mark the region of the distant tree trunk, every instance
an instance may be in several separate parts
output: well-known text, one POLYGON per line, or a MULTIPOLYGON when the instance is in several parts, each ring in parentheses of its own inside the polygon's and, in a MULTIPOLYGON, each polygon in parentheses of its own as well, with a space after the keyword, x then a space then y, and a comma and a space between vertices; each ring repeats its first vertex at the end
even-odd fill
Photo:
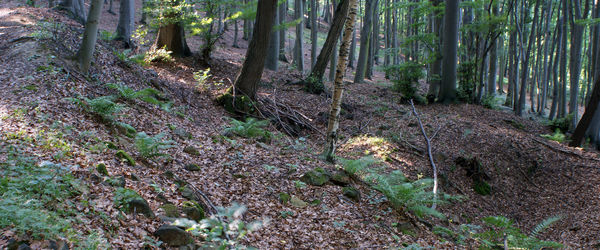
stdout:
POLYGON ((356 30, 354 30, 352 35, 352 39, 350 48, 348 64, 348 67, 354 69, 355 54, 356 48, 357 39, 356 38, 356 30))
POLYGON ((567 59, 566 61, 567 55, 567 25, 566 25, 568 18, 568 13, 569 9, 565 0, 562 3, 563 14, 563 18, 560 24, 562 31, 561 43, 561 47, 560 54, 561 52, 560 68, 560 96, 558 110, 558 118, 566 117, 567 104, 566 100, 567 86, 566 88, 567 83, 566 78, 567 80, 567 59))
POLYGON ((504 37, 503 35, 500 35, 498 39, 499 40, 498 44, 499 58, 499 68, 497 84, 498 85, 497 92, 501 94, 504 94, 504 80, 506 76, 507 60, 507 53, 505 52, 504 37))
MULTIPOLYGON (((400 62, 400 54, 398 50, 398 40, 397 36, 399 20, 398 13, 398 8, 393 8, 392 13, 392 47, 391 47, 393 51, 393 63, 397 66, 400 62)), ((395 5, 400 3, 399 0, 393 0, 394 4, 395 5)))
MULTIPOLYGON (((544 55, 543 64, 543 78, 542 80, 543 88, 541 96, 542 98, 541 103, 539 109, 539 114, 544 117, 545 113, 545 110, 547 102, 549 84, 551 71, 551 67, 553 63, 553 54, 555 49, 557 38, 557 33, 558 27, 555 28, 554 37, 550 33, 550 18, 548 18, 546 22, 545 35, 544 55), (550 47, 549 42, 551 38, 551 48, 548 54, 548 48, 550 47)), ((552 7, 552 2, 547 2, 548 8, 547 14, 549 12, 551 17, 554 11, 552 7)))
POLYGON ((372 23, 372 19, 375 6, 378 0, 365 0, 365 8, 364 21, 362 29, 360 35, 360 46, 359 55, 357 63, 355 76, 354 83, 359 83, 363 82, 365 74, 366 69, 367 59, 369 48, 369 44, 371 36, 372 23))
POLYGON ((79 63, 80 69, 83 73, 87 74, 88 73, 94 51, 97 38, 98 30, 98 23, 100 15, 103 5, 103 0, 92 0, 85 28, 81 45, 77 53, 76 57, 79 63))
POLYGON ((559 103, 560 95, 559 91, 560 87, 560 83, 558 77, 559 76, 558 71, 559 61, 563 55, 561 55, 562 42, 562 38, 563 26, 558 24, 562 23, 562 19, 557 20, 556 46, 557 50, 554 56, 554 60, 552 69, 553 81, 552 100, 549 118, 552 121, 557 113, 559 103))
POLYGON ((303 74, 304 70, 303 41, 304 17, 302 4, 302 0, 295 0, 294 13, 295 14, 294 18, 301 21, 296 25, 296 37, 294 49, 294 64, 299 72, 303 74))
MULTIPOLYGON (((527 49, 525 53, 523 64, 523 68, 521 72, 521 81, 520 92, 519 97, 520 95, 519 101, 517 107, 516 113, 519 117, 523 115, 523 111, 525 107, 527 95, 526 96, 527 81, 529 74, 529 61, 533 43, 535 40, 535 28, 538 21, 539 13, 539 6, 540 0, 536 0, 534 14, 534 19, 531 28, 527 49)), ((534 85, 532 82, 532 92, 534 85)), ((531 99, 531 105, 534 105, 531 99)), ((522 29, 524 31, 524 25, 522 29)))
POLYGON ((310 14, 311 30, 311 69, 315 65, 317 58, 317 39, 318 33, 317 16, 317 12, 316 1, 318 0, 310 0, 311 8, 310 14))
MULTIPOLYGON (((286 28, 282 27, 281 27, 279 31, 280 44, 279 45, 280 52, 279 53, 279 60, 283 61, 284 62, 288 62, 285 51, 285 50, 286 28)), ((286 23, 287 11, 287 0, 283 0, 281 4, 279 5, 278 9, 279 13, 278 17, 279 19, 279 23, 282 24, 286 23)))
POLYGON ((233 42, 232 47, 237 48, 239 48, 240 47, 238 43, 238 35, 239 31, 238 24, 238 19, 234 20, 234 38, 233 42))
POLYGON ((132 47, 131 36, 134 25, 134 15, 135 11, 134 0, 120 0, 119 20, 118 23, 115 34, 115 39, 124 41, 128 47, 132 47))
POLYGON ((375 52, 378 45, 378 31, 377 33, 379 19, 378 10, 378 0, 376 0, 374 4, 372 15, 372 24, 371 35, 369 44, 367 61, 365 73, 365 77, 368 79, 372 79, 374 63, 375 58, 376 54, 375 52))
MULTIPOLYGON (((327 37, 324 44, 310 73, 305 81, 309 84, 309 80, 313 82, 310 84, 318 83, 322 82, 323 76, 327 68, 327 64, 330 60, 334 54, 337 42, 341 34, 343 28, 344 22, 348 12, 349 6, 349 0, 341 0, 341 2, 337 5, 334 16, 329 29, 327 37)), ((333 64, 334 72, 335 70, 335 64, 333 64)))
MULTIPOLYGON (((508 88, 507 97, 504 105, 512 108, 515 103, 514 101, 517 84, 518 68, 519 67, 517 55, 517 31, 513 29, 511 33, 509 38, 508 59, 508 63, 509 67, 508 71, 508 84, 509 84, 508 88)), ((510 17, 511 23, 512 27, 516 21, 516 14, 514 14, 510 17)))
MULTIPOLYGON (((431 69, 431 74, 428 92, 427 97, 429 103, 433 103, 438 96, 440 88, 441 82, 442 58, 441 52, 442 24, 442 19, 440 11, 435 11, 430 19, 433 23, 432 27, 433 31, 432 31, 436 36, 440 38, 440 42, 434 44, 433 58, 435 58, 432 64, 431 69)), ((441 4, 442 0, 433 0, 433 6, 437 7, 441 4)))
POLYGON ((258 0, 256 16, 256 21, 252 38, 248 47, 243 65, 234 83, 234 93, 237 95, 245 95, 252 99, 256 99, 256 94, 259 82, 261 78, 268 48, 270 38, 270 34, 273 28, 274 17, 277 5, 277 0, 258 0))
POLYGON ((438 101, 447 104, 456 101, 456 72, 457 62, 458 32, 458 19, 459 13, 458 0, 447 0, 446 5, 444 19, 443 53, 442 75, 442 79, 440 93, 438 101))
POLYGON ((78 23, 85 24, 86 22, 86 16, 85 9, 84 0, 62 0, 59 4, 59 8, 63 9, 69 12, 78 23))
POLYGON ((147 6, 147 1, 149 0, 141 0, 142 4, 141 15, 140 23, 142 24, 146 24, 146 20, 147 12, 145 9, 147 6))
MULTIPOLYGON (((247 18, 246 17, 243 21, 243 34, 242 39, 246 40, 246 41, 250 39, 250 32, 251 27, 250 26, 251 20, 247 18)), ((243 0, 244 5, 245 4, 249 3, 250 0, 243 0)))
MULTIPOLYGON (((391 7, 391 0, 385 0, 384 25, 384 37, 385 45, 384 62, 384 66, 389 66, 391 61, 390 52, 389 50, 391 46, 391 12, 392 14, 391 7)), ((436 4, 435 3, 440 1, 434 1, 434 5, 436 4)))
MULTIPOLYGON (((273 30, 270 35, 267 57, 266 58, 265 67, 270 70, 277 71, 278 69, 279 54, 280 52, 279 48, 280 42, 279 34, 280 33, 275 30, 273 30)), ((279 23, 279 11, 275 11, 274 15, 273 28, 275 28, 279 23)))
POLYGON ((354 28, 354 24, 357 10, 357 0, 350 0, 350 10, 347 19, 346 19, 344 32, 339 52, 339 61, 337 66, 336 75, 334 83, 334 89, 329 117, 327 132, 327 140, 324 152, 325 159, 333 163, 338 136, 339 121, 344 85, 343 79, 346 68, 351 37, 354 28))
POLYGON ((577 24, 577 22, 586 19, 588 14, 589 0, 587 0, 584 12, 584 14, 581 13, 581 0, 570 0, 573 9, 570 13, 571 18, 569 18, 571 26, 571 45, 569 65, 570 65, 570 92, 569 113, 573 115, 571 127, 575 128, 579 119, 579 115, 578 110, 579 106, 577 101, 579 96, 579 80, 581 72, 582 43, 585 26, 577 24))

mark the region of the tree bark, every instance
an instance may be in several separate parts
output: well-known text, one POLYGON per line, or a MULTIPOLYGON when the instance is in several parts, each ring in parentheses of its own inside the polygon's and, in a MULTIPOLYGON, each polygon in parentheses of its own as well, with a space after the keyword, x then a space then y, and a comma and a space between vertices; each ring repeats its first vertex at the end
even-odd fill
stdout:
POLYGON ((311 32, 311 68, 312 66, 313 68, 316 63, 317 57, 317 39, 318 33, 317 16, 317 12, 316 1, 318 0, 310 0, 311 8, 310 14, 311 32))
POLYGON ((357 0, 350 0, 350 10, 345 23, 345 27, 342 41, 339 52, 339 57, 334 84, 334 90, 328 124, 326 147, 324 151, 324 156, 328 161, 333 162, 338 136, 337 137, 339 126, 339 118, 344 87, 343 79, 346 68, 351 37, 353 32, 355 19, 357 10, 357 0))
POLYGON ((85 24, 86 22, 86 16, 84 2, 83 0, 62 0, 59 4, 59 8, 63 9, 69 12, 78 23, 85 24))
MULTIPOLYGON (((279 60, 280 60, 287 63, 288 61, 285 51, 286 29, 287 28, 281 27, 279 31, 279 60)), ((286 23, 287 19, 286 20, 287 14, 287 4, 288 4, 287 0, 283 0, 281 4, 279 5, 278 10, 279 14, 278 15, 279 20, 279 24, 283 24, 286 23)))
POLYGON ((588 128, 591 123, 595 113, 596 113, 598 106, 600 102, 600 81, 597 80, 593 88, 591 96, 590 101, 581 119, 576 127, 570 142, 568 146, 576 147, 580 146, 584 138, 586 132, 588 128))
POLYGON ((265 62, 270 36, 273 26, 274 18, 277 5, 277 0, 258 0, 256 16, 256 21, 252 38, 248 47, 243 65, 234 83, 234 94, 239 95, 244 95, 254 100, 256 99, 256 94, 259 82, 261 78, 265 62))
MULTIPOLYGON (((269 41, 267 56, 266 58, 265 67, 270 70, 277 71, 278 69, 278 65, 280 49, 279 48, 280 43, 279 39, 280 39, 279 35, 280 33, 275 30, 274 29, 271 33, 269 41)), ((275 11, 274 16, 273 27, 271 28, 275 28, 279 23, 279 11, 275 11)))
POLYGON ((445 9, 444 22, 443 50, 442 79, 440 93, 438 101, 447 104, 456 101, 456 76, 457 58, 458 36, 458 19, 459 13, 458 0, 447 0, 445 9))
POLYGON ((118 23, 115 34, 115 40, 121 40, 125 42, 128 47, 132 47, 133 45, 131 39, 132 30, 134 26, 134 15, 135 11, 134 0, 120 0, 120 4, 119 17, 118 23))
POLYGON ((571 29, 571 45, 569 65, 570 65, 570 92, 569 113, 573 115, 571 127, 574 128, 577 126, 577 122, 579 118, 578 106, 579 86, 579 81, 581 70, 582 44, 583 35, 585 30, 585 26, 577 24, 576 22, 587 18, 589 2, 588 0, 583 15, 581 12, 581 0, 572 0, 570 1, 573 6, 573 11, 569 12, 571 17, 570 19, 571 29))
MULTIPOLYGON (((527 49, 525 53, 523 64, 523 68, 521 72, 521 84, 520 88, 519 101, 517 107, 516 113, 519 117, 523 115, 523 111, 525 107, 527 95, 526 96, 527 81, 529 74, 529 61, 532 48, 535 36, 535 28, 538 21, 539 13, 539 4, 540 0, 536 0, 534 14, 534 18, 529 36, 528 45, 527 49)), ((534 86, 532 82, 532 90, 534 86)), ((533 106, 533 100, 531 100, 532 104, 533 106)))
POLYGON ((172 51, 172 55, 178 57, 182 57, 191 55, 191 52, 187 44, 185 37, 184 26, 180 23, 172 23, 159 28, 157 37, 153 46, 154 49, 159 49, 165 47, 168 51, 172 51))
POLYGON ((98 23, 103 4, 103 0, 92 0, 85 28, 81 45, 79 50, 76 56, 78 60, 81 71, 86 74, 89 70, 96 43, 98 31, 98 23))
POLYGON ((296 25, 296 34, 294 50, 294 64, 299 72, 303 74, 304 70, 303 41, 304 17, 302 4, 302 0, 295 0, 294 11, 294 18, 301 21, 296 25))
POLYGON ((377 3, 377 0, 365 0, 365 8, 364 21, 362 29, 360 35, 360 46, 359 55, 356 67, 356 71, 354 81, 354 83, 361 83, 364 79, 367 63, 367 59, 369 47, 370 37, 371 39, 372 20, 374 7, 377 3))

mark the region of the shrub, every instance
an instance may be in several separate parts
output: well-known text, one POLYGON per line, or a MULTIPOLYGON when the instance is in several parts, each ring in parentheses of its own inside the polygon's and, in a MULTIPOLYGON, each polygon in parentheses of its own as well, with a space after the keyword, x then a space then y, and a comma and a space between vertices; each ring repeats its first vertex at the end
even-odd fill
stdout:
POLYGON ((258 120, 254 118, 247 118, 245 122, 234 119, 231 119, 230 123, 230 127, 224 129, 225 134, 235 134, 235 135, 247 138, 259 138, 260 140, 269 141, 273 135, 268 131, 262 128, 265 127, 269 124, 269 120, 258 120))
POLYGON ((193 76, 196 81, 197 85, 200 89, 205 90, 207 89, 206 80, 211 77, 210 72, 210 68, 208 68, 205 70, 198 71, 193 73, 193 76))
POLYGON ((562 118, 557 118, 551 121, 550 121, 548 125, 554 130, 558 129, 563 132, 569 131, 568 130, 569 128, 573 118, 573 114, 568 114, 568 115, 562 118))
POLYGON ((147 88, 137 91, 125 85, 121 84, 107 83, 107 87, 117 90, 120 98, 127 100, 131 100, 138 99, 152 104, 161 105, 164 103, 160 101, 155 97, 162 95, 160 94, 162 93, 155 89, 151 88, 147 88))
POLYGON ((173 61, 173 59, 171 55, 172 51, 168 51, 165 46, 161 48, 155 48, 150 50, 146 52, 144 59, 145 63, 149 64, 153 62, 169 62, 173 61))
POLYGON ((161 133, 153 137, 148 135, 144 132, 138 132, 135 138, 135 144, 141 156, 147 159, 151 159, 157 157, 162 157, 169 155, 162 152, 165 150, 174 147, 175 142, 171 140, 164 141, 165 134, 161 133))
POLYGON ((542 137, 546 139, 556 141, 560 143, 564 142, 566 139, 565 133, 564 135, 559 128, 556 128, 555 132, 552 134, 545 134, 539 135, 542 137))
POLYGON ((120 209, 122 211, 129 211, 128 204, 131 200, 137 199, 142 197, 134 190, 126 188, 118 188, 114 191, 113 202, 116 208, 120 209))
POLYGON ((232 206, 225 208, 218 208, 217 214, 213 214, 208 218, 202 219, 199 223, 188 219, 178 219, 172 225, 184 227, 194 235, 199 236, 205 239, 205 243, 202 248, 215 249, 247 249, 240 242, 248 233, 257 230, 261 227, 268 225, 270 219, 265 219, 248 223, 242 221, 242 217, 247 209, 245 206, 233 203, 232 206))
POLYGON ((474 99, 476 82, 476 76, 477 66, 474 60, 462 62, 458 65, 457 73, 458 87, 457 94, 458 98, 461 102, 472 103, 474 99))
POLYGON ((144 60, 145 58, 145 54, 135 54, 131 55, 132 50, 130 49, 126 49, 121 52, 117 50, 113 51, 113 52, 117 57, 119 60, 128 64, 133 63, 143 66, 147 66, 149 64, 144 60))
POLYGON ((499 104, 498 102, 499 98, 498 98, 493 95, 486 95, 486 96, 482 98, 481 103, 482 106, 486 108, 491 109, 498 110, 499 108, 499 104))
POLYGON ((393 89, 398 92, 402 94, 404 99, 408 100, 413 99, 418 103, 424 103, 424 98, 418 95, 417 92, 418 81, 424 77, 422 65, 412 62, 405 62, 405 63, 398 65, 391 66, 386 69, 386 73, 390 78, 393 82, 393 89))

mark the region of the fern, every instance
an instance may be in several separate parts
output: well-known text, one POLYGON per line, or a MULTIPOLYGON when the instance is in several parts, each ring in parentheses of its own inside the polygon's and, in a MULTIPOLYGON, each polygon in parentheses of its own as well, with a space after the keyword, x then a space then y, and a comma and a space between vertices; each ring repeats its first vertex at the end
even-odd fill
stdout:
POLYGON ((556 216, 553 216, 546 219, 537 225, 536 226, 532 231, 530 235, 532 237, 538 237, 540 233, 548 228, 554 223, 562 219, 562 216, 560 215, 556 216))
POLYGON ((562 245, 556 242, 550 241, 545 241, 537 239, 539 233, 549 227, 553 223, 559 220, 562 217, 558 216, 550 217, 537 225, 529 236, 521 232, 521 230, 513 225, 514 223, 508 218, 501 216, 492 216, 482 219, 485 223, 492 227, 492 229, 481 233, 475 234, 475 238, 487 247, 492 248, 502 245, 505 237, 509 247, 515 248, 534 249, 539 249, 547 247, 561 247, 562 245))
POLYGON ((151 88, 147 88, 137 91, 125 85, 121 84, 107 83, 107 87, 117 90, 119 94, 120 98, 127 100, 131 100, 138 99, 152 104, 159 105, 163 103, 155 98, 161 94, 158 90, 151 88))
POLYGON ((83 108, 87 112, 97 115, 106 121, 113 121, 116 113, 120 112, 124 107, 122 104, 118 104, 114 102, 114 97, 110 96, 102 96, 92 99, 84 98, 66 98, 69 100, 83 108))
POLYGON ((147 159, 151 159, 151 158, 168 156, 169 155, 162 152, 165 150, 174 147, 175 142, 171 140, 164 141, 165 134, 161 133, 153 137, 148 135, 144 132, 138 132, 135 139, 135 144, 141 156, 147 159))
POLYGON ((272 134, 268 131, 263 128, 269 124, 269 120, 259 120, 252 118, 248 118, 245 122, 234 119, 231 119, 230 126, 224 129, 224 134, 235 134, 235 135, 247 138, 258 138, 266 140, 270 140, 272 134))

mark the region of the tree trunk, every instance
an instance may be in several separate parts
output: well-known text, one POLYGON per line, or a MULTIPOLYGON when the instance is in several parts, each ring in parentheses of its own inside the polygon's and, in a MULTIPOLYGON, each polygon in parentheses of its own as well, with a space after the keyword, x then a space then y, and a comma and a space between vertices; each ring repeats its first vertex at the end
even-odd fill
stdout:
MULTIPOLYGON (((287 63, 288 61, 285 51, 286 27, 281 27, 279 31, 279 43, 280 41, 279 48, 279 60, 280 60, 287 63)), ((286 20, 287 14, 287 4, 288 4, 287 0, 283 0, 281 4, 279 5, 278 10, 279 14, 278 16, 279 20, 279 24, 283 24, 286 23, 287 19, 286 20)))
POLYGON ((560 68, 560 94, 558 110, 558 118, 565 117, 566 113, 567 106, 566 97, 567 90, 566 86, 567 84, 566 78, 567 80, 567 59, 566 61, 567 55, 567 25, 566 25, 568 18, 568 13, 569 9, 565 0, 562 4, 563 13, 563 17, 560 25, 562 30, 561 44, 561 48, 560 55, 561 53, 560 68))
POLYGON ((356 48, 357 39, 356 38, 356 30, 354 30, 352 35, 352 39, 350 48, 348 64, 348 67, 354 69, 355 54, 356 48))
POLYGON ((588 129, 589 125, 591 124, 600 102, 600 81, 596 81, 593 88, 589 104, 586 108, 584 113, 581 119, 576 127, 570 142, 568 146, 576 147, 580 146, 584 138, 585 134, 588 129))
POLYGON ((573 115, 571 127, 574 128, 577 126, 577 122, 579 118, 578 110, 579 106, 577 101, 579 94, 579 80, 581 72, 582 42, 583 35, 585 30, 585 26, 577 24, 576 22, 587 18, 589 0, 587 2, 585 9, 584 14, 581 13, 581 0, 572 0, 570 1, 573 6, 573 11, 569 12, 571 17, 569 18, 571 26, 571 45, 569 65, 570 65, 570 92, 569 113, 573 115))
MULTIPOLYGON (((494 96, 495 94, 496 87, 497 65, 497 52, 498 48, 497 43, 494 39, 493 41, 492 39, 491 44, 489 60, 489 71, 487 85, 487 95, 490 96, 494 96)), ((498 7, 497 3, 495 3, 493 9, 493 13, 496 17, 498 14, 498 7)))
POLYGON ((232 47, 236 48, 240 48, 239 44, 238 43, 238 35, 239 31, 238 24, 238 19, 234 20, 234 38, 233 42, 232 47))
MULTIPOLYGON (((529 36, 528 44, 527 49, 525 53, 523 64, 523 69, 521 72, 521 84, 520 88, 519 101, 516 112, 517 116, 523 116, 523 111, 525 107, 527 95, 526 96, 527 81, 529 74, 529 61, 532 48, 535 36, 535 28, 538 21, 539 13, 539 6, 540 0, 536 0, 534 14, 534 18, 529 36)), ((531 101, 531 105, 534 105, 532 99, 531 101)), ((534 85, 532 82, 532 92, 534 85)), ((524 29, 524 23, 523 26, 524 29)))
POLYGON ((141 0, 142 4, 141 15, 140 23, 142 24, 146 24, 146 20, 147 12, 145 8, 147 7, 147 1, 149 0, 141 0))
POLYGON ((59 7, 69 12, 78 23, 85 24, 86 22, 86 15, 85 11, 84 0, 63 0, 59 3, 59 7))
POLYGON ((378 1, 376 0, 373 8, 372 17, 372 27, 370 40, 369 45, 367 61, 365 73, 365 77, 368 79, 372 79, 375 56, 376 47, 378 46, 378 42, 377 38, 378 34, 377 30, 378 26, 379 19, 378 10, 378 1))
POLYGON ((189 48, 185 39, 185 34, 183 26, 181 23, 173 23, 159 28, 157 37, 153 46, 154 49, 159 49, 165 47, 167 51, 172 51, 172 55, 178 57, 182 57, 191 55, 191 52, 189 48))
POLYGON ((322 82, 323 76, 327 67, 327 64, 334 53, 336 47, 337 41, 339 38, 344 25, 345 19, 348 13, 349 5, 349 0, 342 0, 337 6, 335 12, 334 17, 331 23, 326 40, 309 75, 306 81, 310 80, 314 83, 322 82))
POLYGON ((317 39, 318 33, 317 16, 317 12, 316 1, 318 0, 310 0, 311 8, 310 14, 311 30, 311 69, 316 64, 317 56, 317 39))
POLYGON ((346 68, 351 37, 354 29, 354 25, 357 9, 357 0, 350 0, 350 10, 345 23, 345 28, 342 41, 339 52, 339 57, 334 84, 334 89, 333 96, 329 118, 327 132, 327 137, 326 147, 324 151, 324 156, 328 161, 333 162, 338 137, 339 121, 344 85, 343 79, 346 68))
POLYGON ((119 19, 115 34, 115 39, 124 41, 128 47, 132 47, 131 38, 132 30, 134 26, 134 15, 135 11, 134 0, 121 0, 120 2, 119 19))
MULTIPOLYGON (((279 34, 280 33, 275 30, 273 30, 270 35, 270 36, 267 55, 265 65, 266 68, 270 70, 276 71, 278 70, 278 66, 280 49, 279 50, 280 40, 279 34)), ((274 15, 273 28, 275 28, 279 23, 279 11, 275 11, 274 15)))
POLYGON ((357 63, 355 76, 354 83, 361 83, 364 79, 366 68, 369 45, 371 35, 372 23, 372 19, 375 5, 376 5, 378 0, 365 0, 365 8, 364 21, 362 29, 360 35, 360 46, 359 55, 357 63))
POLYGON ((116 15, 116 13, 112 10, 113 8, 113 0, 109 0, 109 7, 107 11, 107 12, 111 14, 116 15))
POLYGON ((234 83, 234 94, 247 96, 252 99, 256 99, 256 94, 259 82, 261 78, 268 48, 270 38, 270 34, 273 28, 273 24, 277 5, 277 0, 258 0, 256 16, 256 22, 254 26, 254 30, 253 35, 248 47, 243 65, 234 83))
POLYGON ((447 0, 446 5, 444 19, 443 53, 442 75, 442 79, 440 93, 438 101, 447 104, 456 101, 456 76, 457 58, 458 36, 458 19, 459 13, 458 0, 447 0))
POLYGON ((303 42, 304 17, 302 4, 302 0, 295 0, 294 11, 294 18, 301 21, 296 25, 296 34, 294 50, 294 64, 298 70, 302 75, 304 71, 303 42))
POLYGON ((85 28, 81 45, 79 50, 76 56, 79 63, 80 69, 84 74, 88 73, 94 51, 97 38, 98 30, 98 23, 100 15, 103 5, 103 0, 92 0, 85 28))

